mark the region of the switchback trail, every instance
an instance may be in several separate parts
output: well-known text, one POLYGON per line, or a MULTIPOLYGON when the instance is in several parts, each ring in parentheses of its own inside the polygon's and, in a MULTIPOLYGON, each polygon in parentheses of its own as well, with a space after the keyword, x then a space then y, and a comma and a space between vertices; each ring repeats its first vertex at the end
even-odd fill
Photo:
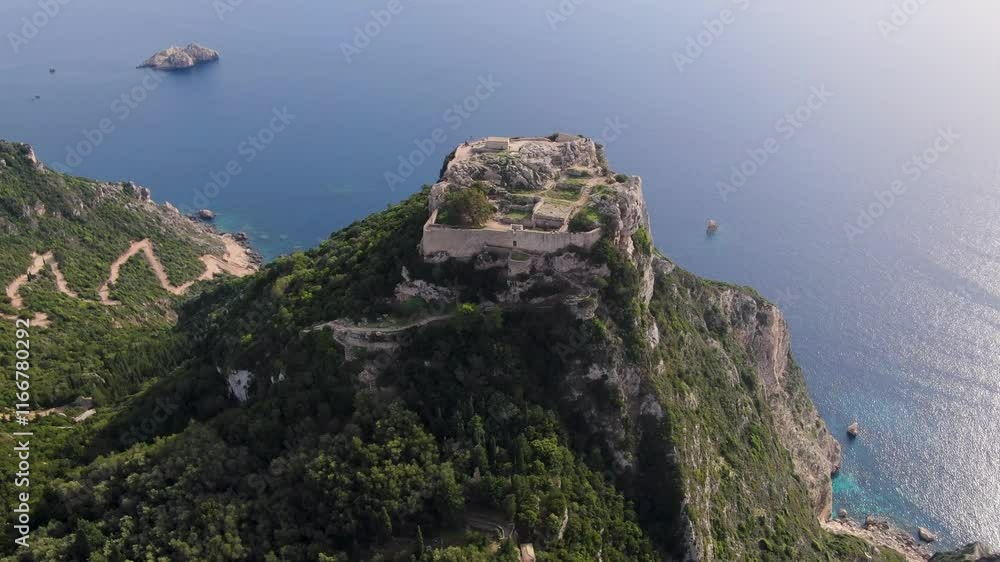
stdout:
MULTIPOLYGON (((179 286, 171 285, 163 264, 155 254, 152 242, 148 239, 133 242, 128 249, 111 264, 109 277, 98 290, 101 305, 112 306, 121 304, 110 298, 111 287, 118 281, 121 267, 130 259, 141 252, 152 270, 162 288, 175 295, 184 295, 196 282, 212 279, 221 273, 227 273, 236 277, 242 277, 253 273, 257 269, 250 260, 248 251, 240 245, 230 236, 224 236, 225 253, 222 258, 209 254, 199 257, 205 268, 200 276, 179 286)), ((32 253, 32 262, 24 275, 19 276, 6 287, 6 294, 14 308, 20 310, 24 308, 24 303, 19 290, 41 272, 47 264, 54 276, 57 288, 62 293, 72 298, 79 298, 78 294, 70 289, 52 252, 42 254, 32 253)), ((31 322, 33 326, 43 328, 50 326, 47 313, 37 312, 31 322)), ((13 321, 15 317, 0 313, 0 318, 13 321)))
POLYGON ((110 298, 111 287, 116 283, 119 277, 121 267, 132 257, 141 252, 152 270, 162 288, 174 295, 184 295, 197 281, 210 280, 220 273, 225 272, 237 277, 242 277, 255 271, 246 258, 246 251, 229 238, 225 238, 226 250, 224 258, 219 258, 213 255, 205 255, 200 258, 205 266, 205 270, 199 277, 177 286, 171 284, 163 264, 155 254, 152 243, 149 239, 133 242, 128 250, 111 264, 109 279, 97 290, 102 304, 110 306, 121 304, 110 298), (241 252, 244 258, 238 257, 241 252))

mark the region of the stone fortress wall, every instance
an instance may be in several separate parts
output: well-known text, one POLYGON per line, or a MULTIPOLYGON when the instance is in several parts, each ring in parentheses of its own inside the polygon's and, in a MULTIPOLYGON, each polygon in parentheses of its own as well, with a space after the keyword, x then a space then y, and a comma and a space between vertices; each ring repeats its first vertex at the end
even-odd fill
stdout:
MULTIPOLYGON (((457 185, 469 185, 479 177, 485 176, 495 182, 501 179, 500 171, 482 157, 483 154, 503 152, 526 154, 518 169, 513 172, 514 181, 522 180, 537 187, 540 182, 550 182, 568 168, 574 166, 596 170, 600 163, 597 150, 592 140, 577 136, 559 134, 556 138, 538 137, 487 138, 465 143, 457 148, 445 163, 439 182, 432 188, 430 207, 431 214, 424 226, 420 246, 422 254, 427 257, 444 254, 454 258, 471 258, 487 250, 512 251, 516 250, 531 253, 555 253, 572 246, 589 249, 601 239, 603 233, 601 227, 588 232, 570 232, 567 223, 570 216, 550 216, 541 209, 545 201, 536 194, 533 203, 508 207, 531 212, 532 220, 530 226, 504 221, 501 216, 479 229, 457 228, 437 223, 438 207, 446 190, 441 188, 452 182, 457 185)), ((533 197, 529 192, 524 197, 533 197)))
POLYGON ((458 229, 436 224, 437 210, 434 210, 424 227, 421 245, 423 255, 429 256, 443 252, 454 258, 468 258, 473 257, 484 251, 489 246, 526 252, 553 253, 571 246, 576 246, 589 249, 600 240, 603 231, 599 228, 586 232, 554 232, 523 230, 458 229))

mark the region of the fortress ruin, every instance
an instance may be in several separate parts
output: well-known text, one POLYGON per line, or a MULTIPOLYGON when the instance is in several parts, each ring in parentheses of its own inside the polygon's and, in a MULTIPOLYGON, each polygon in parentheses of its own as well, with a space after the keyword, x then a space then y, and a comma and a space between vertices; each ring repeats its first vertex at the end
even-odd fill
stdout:
POLYGON ((551 253, 570 247, 590 248, 602 238, 602 229, 593 197, 612 189, 615 179, 608 170, 601 150, 590 138, 561 134, 550 137, 492 137, 468 142, 457 148, 446 164, 440 180, 431 188, 430 216, 423 228, 421 251, 425 257, 470 258, 488 250, 510 253, 551 253), (486 195, 494 209, 492 216, 481 224, 460 227, 454 221, 442 220, 443 207, 450 194, 463 189, 479 189, 486 195))

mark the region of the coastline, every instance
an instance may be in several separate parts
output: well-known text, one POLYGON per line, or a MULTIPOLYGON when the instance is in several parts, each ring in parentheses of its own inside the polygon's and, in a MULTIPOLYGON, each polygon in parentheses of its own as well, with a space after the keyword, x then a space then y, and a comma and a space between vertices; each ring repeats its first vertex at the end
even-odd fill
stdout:
POLYGON ((832 533, 857 537, 878 548, 885 548, 893 550, 903 555, 907 562, 927 562, 934 554, 928 545, 922 544, 908 532, 892 525, 888 520, 881 518, 869 517, 864 524, 849 518, 833 519, 821 522, 821 526, 827 531, 832 533))

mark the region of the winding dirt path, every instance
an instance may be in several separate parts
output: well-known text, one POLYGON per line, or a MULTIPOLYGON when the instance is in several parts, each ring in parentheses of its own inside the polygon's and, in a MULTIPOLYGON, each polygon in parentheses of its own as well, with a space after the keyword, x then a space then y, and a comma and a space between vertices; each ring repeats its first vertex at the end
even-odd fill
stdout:
POLYGON ((24 275, 20 276, 7 286, 6 290, 6 294, 10 299, 13 307, 19 309, 23 309, 23 300, 20 295, 20 288, 28 283, 31 277, 37 276, 47 264, 55 277, 58 290, 64 294, 73 298, 78 298, 78 295, 69 288, 56 260, 52 252, 48 252, 42 255, 32 252, 32 263, 24 275))
MULTIPOLYGON (((109 277, 98 290, 101 305, 113 306, 121 303, 110 298, 111 287, 118 281, 121 268, 126 262, 137 254, 142 253, 161 286, 170 293, 176 295, 183 295, 198 281, 209 280, 224 272, 239 278, 248 275, 258 270, 250 258, 250 253, 230 236, 224 234, 225 253, 222 258, 209 254, 199 257, 206 269, 200 276, 179 286, 174 286, 170 282, 163 264, 155 254, 152 241, 145 239, 132 243, 128 249, 111 264, 109 277)), ((20 310, 24 308, 24 303, 20 293, 21 288, 28 283, 48 265, 54 277, 57 288, 60 292, 72 298, 79 298, 78 294, 70 289, 52 252, 39 255, 33 251, 32 262, 24 275, 19 276, 6 287, 6 294, 15 309, 20 310)), ((32 326, 43 328, 51 326, 47 314, 38 312, 31 321, 32 326)), ((1 313, 0 318, 11 321, 17 318, 1 313)))
POLYGON ((225 236, 226 253, 222 259, 212 255, 205 255, 200 258, 205 266, 205 271, 198 277, 179 286, 171 285, 163 264, 155 254, 152 243, 149 239, 133 242, 128 250, 111 264, 109 278, 98 290, 101 303, 108 306, 112 306, 122 304, 110 298, 110 290, 119 278, 121 266, 141 251, 162 288, 175 295, 183 295, 198 281, 209 280, 223 272, 239 277, 246 276, 255 271, 248 258, 247 251, 230 238, 225 236))
MULTIPOLYGON (((29 283, 32 277, 36 276, 48 265, 55 278, 57 289, 64 294, 73 298, 78 298, 78 294, 70 289, 59 267, 58 262, 51 251, 40 255, 34 252, 31 254, 32 262, 24 275, 18 277, 6 287, 6 295, 10 300, 13 307, 19 310, 24 308, 23 299, 20 295, 21 287, 29 283)), ((51 326, 46 313, 36 313, 30 322, 33 326, 43 328, 51 326)), ((13 321, 16 317, 0 314, 3 319, 13 321)))

